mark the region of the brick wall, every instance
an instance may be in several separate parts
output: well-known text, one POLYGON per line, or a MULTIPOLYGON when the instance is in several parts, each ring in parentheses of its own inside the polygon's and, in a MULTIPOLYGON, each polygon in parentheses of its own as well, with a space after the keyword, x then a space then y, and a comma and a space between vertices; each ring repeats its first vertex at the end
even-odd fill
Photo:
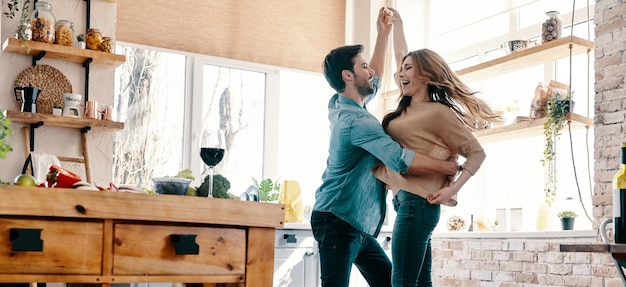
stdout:
POLYGON ((437 238, 433 238, 433 276, 434 286, 477 287, 496 287, 529 286, 537 287, 550 286, 605 286, 610 281, 618 277, 612 258, 608 253, 585 253, 559 252, 560 243, 574 243, 578 244, 597 243, 598 239, 594 236, 575 238, 437 238))
MULTIPOLYGON (((617 282, 620 287, 616 268, 609 254, 601 253, 585 253, 559 252, 559 243, 598 243, 599 238, 585 238, 521 239, 502 238, 476 239, 469 238, 457 239, 433 238, 433 273, 435 286, 479 287, 540 286, 608 286, 617 282)), ((626 45, 626 0, 598 0, 595 4, 594 20, 595 24, 595 57, 594 61, 595 81, 594 155, 594 184, 593 206, 594 228, 598 228, 602 220, 612 217, 612 192, 611 181, 620 164, 620 147, 622 142, 626 141, 626 89, 625 85, 626 59, 624 52, 626 45)))

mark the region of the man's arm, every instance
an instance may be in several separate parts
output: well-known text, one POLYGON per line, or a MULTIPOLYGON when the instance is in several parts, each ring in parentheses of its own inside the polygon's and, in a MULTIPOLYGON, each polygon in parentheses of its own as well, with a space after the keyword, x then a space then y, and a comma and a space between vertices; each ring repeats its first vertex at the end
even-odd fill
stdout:
POLYGON ((454 157, 449 160, 439 160, 423 154, 415 153, 414 157, 409 168, 405 174, 417 175, 430 174, 438 174, 455 175, 459 171, 459 167, 456 161, 456 157, 454 157))
POLYGON ((370 60, 369 65, 375 72, 381 79, 385 71, 385 56, 388 45, 389 37, 390 33, 391 35, 392 26, 389 22, 390 15, 385 12, 383 6, 379 11, 377 22, 377 27, 378 35, 377 33, 376 43, 370 60))

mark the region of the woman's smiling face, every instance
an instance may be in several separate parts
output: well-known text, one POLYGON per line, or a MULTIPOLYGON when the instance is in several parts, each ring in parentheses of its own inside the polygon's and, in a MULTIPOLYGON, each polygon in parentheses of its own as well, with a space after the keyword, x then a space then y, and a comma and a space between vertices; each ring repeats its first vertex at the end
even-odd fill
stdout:
POLYGON ((415 64, 414 58, 410 55, 404 59, 398 75, 399 79, 400 86, 402 90, 402 94, 408 96, 415 96, 421 93, 426 91, 426 85, 424 81, 418 78, 418 73, 419 69, 415 64))

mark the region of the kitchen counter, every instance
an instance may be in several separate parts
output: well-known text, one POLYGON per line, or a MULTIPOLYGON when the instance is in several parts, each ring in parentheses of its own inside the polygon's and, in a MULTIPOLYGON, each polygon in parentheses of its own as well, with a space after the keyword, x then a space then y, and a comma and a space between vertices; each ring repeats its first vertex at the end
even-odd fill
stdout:
MULTIPOLYGON (((552 231, 525 231, 505 232, 491 231, 483 232, 469 232, 465 231, 453 232, 434 232, 432 238, 511 238, 565 238, 598 237, 598 230, 569 230, 565 231, 559 230, 554 230, 552 231)), ((306 222, 300 223, 292 223, 286 222, 282 228, 283 229, 294 229, 307 230, 311 228, 310 223, 306 222)), ((380 232, 393 232, 393 226, 383 225, 380 232)))
POLYGON ((284 205, 277 204, 169 195, 159 195, 11 186, 0 186, 0 278, 2 282, 64 282, 100 284, 107 287, 112 283, 150 282, 236 283, 240 286, 271 287, 273 278, 275 228, 283 227, 284 205))

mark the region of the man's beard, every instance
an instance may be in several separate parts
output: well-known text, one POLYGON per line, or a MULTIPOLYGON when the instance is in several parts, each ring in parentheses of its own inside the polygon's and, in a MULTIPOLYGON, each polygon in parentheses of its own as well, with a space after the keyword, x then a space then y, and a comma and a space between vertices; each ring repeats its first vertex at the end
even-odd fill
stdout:
POLYGON ((358 93, 364 97, 366 97, 373 94, 374 93, 374 89, 370 83, 369 80, 361 81, 362 77, 355 76, 356 82, 356 86, 358 93))

